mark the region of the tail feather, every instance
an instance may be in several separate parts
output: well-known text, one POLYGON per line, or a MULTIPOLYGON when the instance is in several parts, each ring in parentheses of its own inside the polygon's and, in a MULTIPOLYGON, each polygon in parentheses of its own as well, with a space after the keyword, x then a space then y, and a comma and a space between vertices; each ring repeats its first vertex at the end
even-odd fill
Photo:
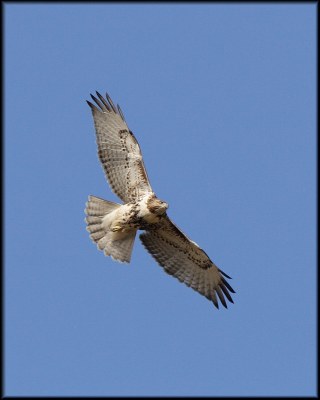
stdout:
POLYGON ((85 211, 88 216, 87 218, 87 222, 89 222, 88 219, 89 218, 105 216, 107 214, 121 207, 121 205, 113 202, 109 201, 93 196, 89 196, 88 200, 89 200, 86 204, 86 209, 85 211))
POLYGON ((94 196, 89 196, 89 200, 86 204, 85 214, 88 216, 86 217, 87 229, 90 234, 91 239, 96 243, 98 248, 104 251, 105 255, 110 256, 117 261, 126 262, 130 262, 133 245, 136 234, 136 229, 114 232, 110 229, 110 224, 116 216, 111 214, 122 206, 119 204, 115 203, 98 198, 94 196), (106 218, 109 213, 110 215, 106 218))
POLYGON ((111 256, 115 260, 129 263, 130 262, 133 246, 136 234, 136 229, 125 233, 123 238, 115 240, 109 240, 109 236, 111 232, 102 238, 98 242, 98 246, 101 250, 104 249, 105 256, 111 256))

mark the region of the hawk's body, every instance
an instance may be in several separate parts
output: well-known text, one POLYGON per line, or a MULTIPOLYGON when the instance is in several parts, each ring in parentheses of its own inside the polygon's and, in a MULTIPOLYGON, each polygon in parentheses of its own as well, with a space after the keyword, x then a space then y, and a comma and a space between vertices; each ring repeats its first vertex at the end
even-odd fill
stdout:
POLYGON ((192 241, 175 226, 166 214, 168 204, 158 199, 152 189, 144 165, 139 145, 133 134, 129 129, 119 106, 115 107, 111 99, 107 94, 105 99, 97 92, 98 99, 92 96, 99 109, 89 102, 93 115, 96 132, 98 148, 98 154, 107 178, 111 187, 124 203, 122 205, 107 201, 90 195, 86 210, 87 229, 93 241, 97 243, 98 248, 117 261, 130 262, 133 245, 137 230, 145 230, 139 237, 147 250, 167 272, 209 299, 218 307, 217 294, 222 304, 226 307, 225 297, 233 303, 229 292, 235 292, 223 277, 231 278, 216 267, 207 255, 196 243, 192 241))

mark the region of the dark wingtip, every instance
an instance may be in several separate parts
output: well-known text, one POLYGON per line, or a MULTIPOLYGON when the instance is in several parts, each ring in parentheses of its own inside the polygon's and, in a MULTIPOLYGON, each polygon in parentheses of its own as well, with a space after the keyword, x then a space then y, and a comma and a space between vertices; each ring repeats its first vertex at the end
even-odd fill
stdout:
POLYGON ((96 93, 100 100, 108 111, 111 111, 111 109, 109 105, 105 99, 103 97, 97 90, 96 93))
POLYGON ((125 122, 125 118, 123 113, 118 103, 117 106, 117 107, 119 115, 120 115, 124 122, 125 122))
POLYGON ((86 100, 87 104, 88 104, 92 111, 99 111, 95 105, 90 102, 91 101, 86 100))
POLYGON ((213 303, 216 308, 219 309, 219 305, 217 301, 216 303, 216 301, 212 300, 213 303))
POLYGON ((95 103, 97 101, 96 97, 90 93, 91 100, 92 99, 95 103))
POLYGON ((231 277, 224 272, 218 268, 218 271, 227 278, 229 279, 233 279, 231 277))
POLYGON ((230 292, 235 293, 236 293, 235 291, 227 281, 222 277, 221 276, 221 281, 227 288, 230 292))
POLYGON ((225 308, 228 308, 227 305, 226 301, 221 290, 220 286, 217 286, 215 290, 218 295, 218 298, 219 296, 220 301, 225 308))
POLYGON ((233 300, 230 294, 227 289, 223 283, 222 283, 219 285, 224 294, 228 300, 232 303, 233 303, 233 300))
POLYGON ((106 97, 111 107, 116 114, 117 112, 117 110, 111 98, 108 93, 107 91, 106 93, 106 97))

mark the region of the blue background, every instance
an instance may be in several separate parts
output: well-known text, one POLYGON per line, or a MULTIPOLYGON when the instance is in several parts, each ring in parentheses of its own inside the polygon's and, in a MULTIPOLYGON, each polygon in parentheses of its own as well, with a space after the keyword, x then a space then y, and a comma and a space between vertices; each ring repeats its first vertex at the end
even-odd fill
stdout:
POLYGON ((5 153, 5 395, 119 395, 295 396, 316 395, 316 4, 87 4, 8 4, 4 5, 5 17, 5 153), (115 102, 120 104, 129 125, 140 143, 151 184, 158 196, 170 203, 169 214, 175 223, 203 248, 221 269, 233 277, 235 304, 219 311, 203 297, 165 274, 137 240, 130 265, 118 264, 98 251, 85 230, 84 207, 89 194, 117 201, 107 184, 97 158, 92 115, 85 101, 96 90, 109 92, 115 102))

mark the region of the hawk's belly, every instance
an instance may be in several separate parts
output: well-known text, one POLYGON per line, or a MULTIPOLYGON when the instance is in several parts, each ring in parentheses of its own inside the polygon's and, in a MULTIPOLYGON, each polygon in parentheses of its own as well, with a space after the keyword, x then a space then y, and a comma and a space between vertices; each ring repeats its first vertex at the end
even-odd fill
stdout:
POLYGON ((103 225, 106 230, 110 229, 113 232, 117 232, 122 233, 129 232, 135 229, 145 229, 146 225, 150 224, 154 224, 160 221, 160 217, 150 211, 142 202, 138 202, 134 204, 125 204, 120 207, 114 211, 108 214, 103 217, 103 225))
POLYGON ((136 229, 141 229, 143 230, 147 228, 151 225, 156 224, 161 220, 161 216, 160 216, 153 212, 153 210, 148 207, 148 197, 146 196, 139 201, 131 203, 124 204, 110 213, 109 213, 103 217, 103 226, 105 230, 110 230, 113 232, 124 233, 129 232, 136 229))

